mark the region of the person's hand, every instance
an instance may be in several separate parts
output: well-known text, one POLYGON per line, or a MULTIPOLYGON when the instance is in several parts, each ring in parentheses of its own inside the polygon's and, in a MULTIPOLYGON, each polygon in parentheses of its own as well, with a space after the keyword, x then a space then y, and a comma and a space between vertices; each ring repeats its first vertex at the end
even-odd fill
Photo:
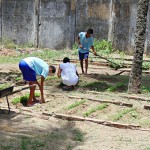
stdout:
POLYGON ((79 47, 83 49, 83 48, 82 44, 79 44, 79 47))
POLYGON ((97 55, 96 51, 94 51, 93 54, 96 55, 97 55))

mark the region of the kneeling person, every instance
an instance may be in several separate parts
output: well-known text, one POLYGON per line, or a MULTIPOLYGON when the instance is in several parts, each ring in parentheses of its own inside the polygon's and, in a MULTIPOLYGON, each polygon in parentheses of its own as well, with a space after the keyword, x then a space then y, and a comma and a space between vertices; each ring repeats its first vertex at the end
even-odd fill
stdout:
POLYGON ((70 89, 74 87, 78 82, 79 80, 79 76, 77 71, 76 66, 75 64, 70 63, 70 59, 67 57, 66 56, 63 60, 63 63, 59 65, 58 71, 57 74, 58 77, 61 77, 63 83, 66 87, 66 89, 70 89))

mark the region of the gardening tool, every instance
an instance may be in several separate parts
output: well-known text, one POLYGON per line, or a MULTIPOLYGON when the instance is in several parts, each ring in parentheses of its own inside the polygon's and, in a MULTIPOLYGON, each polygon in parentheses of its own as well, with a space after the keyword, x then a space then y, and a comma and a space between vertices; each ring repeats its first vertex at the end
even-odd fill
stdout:
POLYGON ((6 97, 6 98, 8 106, 8 111, 9 109, 8 113, 9 115, 10 111, 10 107, 8 99, 9 94, 10 95, 12 95, 18 92, 22 92, 21 91, 29 88, 32 87, 36 86, 34 83, 33 85, 25 87, 22 88, 17 90, 13 91, 14 87, 13 85, 9 87, 5 88, 1 90, 0 91, 0 98, 7 96, 6 97))
MULTIPOLYGON (((117 64, 118 63, 113 62, 105 57, 101 56, 97 54, 95 55, 98 56, 100 58, 104 59, 109 62, 115 65, 114 67, 116 71, 117 70, 121 68, 124 68, 125 66, 117 64)), ((94 54, 91 50, 90 52, 94 54)))

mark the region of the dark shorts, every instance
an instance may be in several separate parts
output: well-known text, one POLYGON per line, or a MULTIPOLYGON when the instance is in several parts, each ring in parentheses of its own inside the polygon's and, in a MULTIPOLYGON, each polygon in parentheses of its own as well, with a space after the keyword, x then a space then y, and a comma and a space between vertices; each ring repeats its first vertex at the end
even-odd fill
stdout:
POLYGON ((89 54, 89 52, 84 53, 80 53, 79 51, 79 60, 82 60, 88 58, 89 54))
POLYGON ((37 81, 36 76, 36 74, 34 70, 23 60, 22 59, 19 63, 19 67, 23 75, 23 79, 27 81, 37 81))

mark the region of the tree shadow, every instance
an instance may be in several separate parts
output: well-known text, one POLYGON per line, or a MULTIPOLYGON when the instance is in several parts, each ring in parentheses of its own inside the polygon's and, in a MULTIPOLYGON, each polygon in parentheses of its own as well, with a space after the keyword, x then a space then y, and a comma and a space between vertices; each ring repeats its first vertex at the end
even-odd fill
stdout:
MULTIPOLYGON (((101 92, 107 91, 116 92, 127 92, 128 88, 129 76, 127 75, 120 75, 112 76, 101 74, 91 74, 89 75, 85 77, 83 77, 85 78, 83 79, 87 81, 83 84, 81 79, 80 86, 83 90, 91 90, 101 92), (90 79, 94 79, 94 81, 93 81, 90 79)), ((149 81, 149 76, 147 75, 143 75, 142 78, 141 86, 141 90, 144 92, 150 92, 150 85, 148 81, 149 81)))
POLYGON ((87 76, 86 83, 82 84, 82 81, 80 84, 83 90, 89 90, 101 92, 107 91, 118 92, 126 92, 128 87, 128 83, 129 77, 125 75, 121 76, 110 76, 102 74, 91 74, 87 76), (93 80, 93 81, 91 80, 92 78, 93 80))
POLYGON ((26 115, 21 115, 12 111, 11 112, 10 114, 1 114, 0 117, 0 123, 1 121, 0 128, 0 135, 1 133, 0 142, 0 149, 9 149, 13 150, 20 149, 28 150, 26 149, 35 150, 33 149, 40 150, 46 150, 48 149, 53 150, 70 150, 81 144, 85 141, 84 136, 86 134, 77 127, 75 122, 71 121, 67 121, 59 119, 51 118, 48 120, 42 120, 26 115), (41 125, 39 122, 41 121, 41 125))

